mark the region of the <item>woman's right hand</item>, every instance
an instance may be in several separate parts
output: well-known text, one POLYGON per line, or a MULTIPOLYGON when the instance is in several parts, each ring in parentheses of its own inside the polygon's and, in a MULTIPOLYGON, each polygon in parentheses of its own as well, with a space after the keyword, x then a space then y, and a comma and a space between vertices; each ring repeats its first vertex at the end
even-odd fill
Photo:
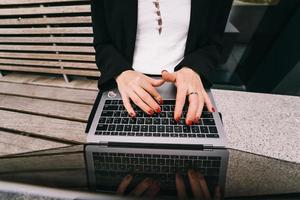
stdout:
POLYGON ((162 98, 155 88, 161 86, 165 81, 162 79, 154 79, 147 76, 139 72, 131 70, 126 70, 116 77, 116 81, 118 86, 119 91, 122 97, 124 106, 128 112, 131 117, 135 117, 136 113, 131 105, 130 100, 139 107, 145 112, 150 115, 154 115, 154 112, 161 112, 160 104, 164 103, 162 98))

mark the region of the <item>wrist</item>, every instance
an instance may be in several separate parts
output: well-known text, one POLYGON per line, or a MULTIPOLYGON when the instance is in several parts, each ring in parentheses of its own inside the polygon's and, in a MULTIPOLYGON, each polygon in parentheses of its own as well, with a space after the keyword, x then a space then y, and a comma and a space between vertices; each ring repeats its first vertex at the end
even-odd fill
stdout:
POLYGON ((132 70, 127 70, 123 71, 119 74, 114 77, 114 78, 117 82, 119 78, 120 80, 120 76, 121 77, 125 74, 130 71, 134 71, 132 70))

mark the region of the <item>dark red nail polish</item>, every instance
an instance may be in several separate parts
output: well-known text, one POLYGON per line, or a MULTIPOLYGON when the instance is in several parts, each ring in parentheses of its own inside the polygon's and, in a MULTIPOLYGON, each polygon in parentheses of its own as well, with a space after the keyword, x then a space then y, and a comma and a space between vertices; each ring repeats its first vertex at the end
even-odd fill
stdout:
POLYGON ((163 100, 162 99, 159 101, 160 105, 164 104, 163 103, 163 100))
POLYGON ((154 111, 153 110, 149 110, 148 113, 149 115, 153 115, 154 113, 154 111))
POLYGON ((129 114, 131 117, 135 117, 135 113, 130 112, 129 114))
POLYGON ((161 108, 157 108, 156 111, 158 113, 162 112, 161 111, 161 108))
POLYGON ((192 121, 190 120, 189 121, 188 119, 187 124, 189 127, 192 123, 192 121))
POLYGON ((216 112, 214 107, 212 107, 212 111, 215 112, 216 112))

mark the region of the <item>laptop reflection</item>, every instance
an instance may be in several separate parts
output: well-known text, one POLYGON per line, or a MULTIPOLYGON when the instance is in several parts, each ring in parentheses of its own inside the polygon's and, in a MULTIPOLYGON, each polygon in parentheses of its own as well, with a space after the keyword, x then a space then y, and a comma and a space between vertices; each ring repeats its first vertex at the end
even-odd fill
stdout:
POLYGON ((209 199, 213 198, 222 200, 224 196, 225 180, 228 162, 228 150, 222 149, 191 150, 131 148, 110 147, 90 144, 85 146, 85 157, 89 188, 94 191, 105 193, 146 198, 167 199, 173 199, 177 197, 180 199, 194 198, 209 199))

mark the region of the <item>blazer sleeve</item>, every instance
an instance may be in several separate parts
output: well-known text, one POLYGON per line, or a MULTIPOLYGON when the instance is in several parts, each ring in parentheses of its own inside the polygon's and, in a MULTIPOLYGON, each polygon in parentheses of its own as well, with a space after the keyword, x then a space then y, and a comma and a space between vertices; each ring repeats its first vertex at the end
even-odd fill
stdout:
POLYGON ((101 75, 99 81, 100 85, 110 82, 114 81, 114 77, 120 74, 126 70, 132 69, 131 65, 118 51, 114 46, 109 35, 108 27, 106 23, 105 15, 104 0, 92 0, 91 5, 91 9, 93 29, 93 33, 94 39, 93 43, 96 53, 96 64, 100 71, 101 75))
POLYGON ((211 87, 213 80, 213 75, 217 66, 219 65, 222 51, 222 42, 225 28, 232 3, 232 0, 221 0, 214 6, 217 6, 214 13, 210 16, 215 16, 213 20, 209 20, 211 24, 209 33, 206 44, 202 45, 195 50, 185 56, 183 60, 176 66, 174 70, 177 71, 184 67, 188 67, 192 69, 199 74, 203 83, 205 87, 211 87))

